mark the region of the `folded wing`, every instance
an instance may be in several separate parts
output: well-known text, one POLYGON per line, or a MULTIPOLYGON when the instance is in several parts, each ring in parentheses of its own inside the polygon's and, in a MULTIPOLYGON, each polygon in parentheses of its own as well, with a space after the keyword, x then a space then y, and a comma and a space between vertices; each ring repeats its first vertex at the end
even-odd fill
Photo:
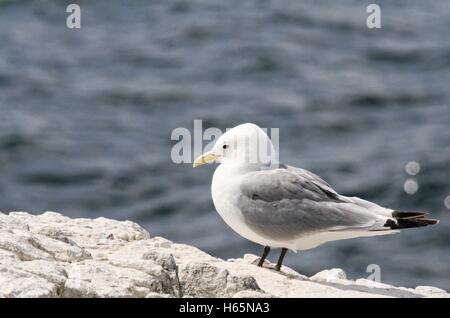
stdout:
POLYGON ((319 177, 309 171, 288 166, 283 166, 279 169, 256 171, 245 175, 240 186, 241 194, 237 201, 238 207, 242 212, 246 224, 254 231, 260 235, 276 240, 293 240, 312 233, 331 231, 356 231, 391 230, 384 225, 389 218, 389 210, 372 203, 360 199, 341 196, 327 183, 319 177))

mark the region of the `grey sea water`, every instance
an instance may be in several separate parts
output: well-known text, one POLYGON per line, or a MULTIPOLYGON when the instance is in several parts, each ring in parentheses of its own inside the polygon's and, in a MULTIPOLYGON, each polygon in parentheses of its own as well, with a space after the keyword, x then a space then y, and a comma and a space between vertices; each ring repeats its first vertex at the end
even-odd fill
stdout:
POLYGON ((59 211, 72 217, 108 217, 135 221, 147 228, 151 234, 194 245, 218 257, 229 258, 241 257, 245 253, 260 253, 262 248, 240 237, 227 227, 215 211, 210 197, 210 184, 214 166, 192 169, 190 164, 175 165, 171 160, 171 131, 179 126, 193 129, 193 120, 202 119, 204 128, 217 127, 223 130, 244 122, 253 122, 263 127, 280 129, 280 157, 283 162, 308 169, 320 175, 344 195, 355 195, 395 209, 429 211, 442 222, 437 226, 403 231, 397 235, 329 243, 313 250, 287 255, 286 264, 307 275, 332 267, 342 267, 350 278, 367 277, 366 269, 369 264, 379 264, 383 282, 406 286, 433 285, 450 290, 450 210, 445 207, 444 200, 450 193, 450 2, 446 0, 428 2, 419 0, 377 1, 382 9, 382 29, 370 30, 366 28, 367 1, 229 0, 76 1, 82 8, 82 29, 70 30, 65 25, 67 1, 18 1, 0 1, 0 211, 20 210, 40 213, 47 210, 59 211), (418 161, 422 167, 416 177, 420 189, 413 195, 404 193, 405 166, 408 161, 418 161))

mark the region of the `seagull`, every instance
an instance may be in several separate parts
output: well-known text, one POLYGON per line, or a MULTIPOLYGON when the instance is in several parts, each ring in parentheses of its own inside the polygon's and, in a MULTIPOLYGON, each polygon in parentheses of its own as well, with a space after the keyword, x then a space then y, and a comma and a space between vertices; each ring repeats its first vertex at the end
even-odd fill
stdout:
POLYGON ((204 153, 194 161, 193 168, 212 162, 219 162, 212 179, 211 189, 214 206, 226 224, 243 237, 264 247, 262 255, 256 266, 262 267, 267 256, 272 248, 281 248, 281 253, 274 269, 279 272, 288 249, 294 251, 311 249, 330 241, 391 234, 399 232, 399 229, 421 227, 438 223, 438 220, 427 218, 425 212, 406 212, 386 208, 360 198, 341 195, 320 177, 309 171, 280 163, 276 159, 275 149, 269 137, 260 127, 249 122, 235 127, 224 133, 215 143, 212 150, 204 153))

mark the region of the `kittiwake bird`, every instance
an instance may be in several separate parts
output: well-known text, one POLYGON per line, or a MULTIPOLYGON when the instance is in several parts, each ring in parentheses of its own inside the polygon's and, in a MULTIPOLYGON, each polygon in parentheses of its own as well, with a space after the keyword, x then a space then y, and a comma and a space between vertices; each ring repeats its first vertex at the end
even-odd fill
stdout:
POLYGON ((330 241, 397 233, 400 229, 420 227, 438 223, 438 220, 427 218, 425 212, 404 212, 382 207, 376 204, 357 197, 349 197, 338 194, 330 185, 318 176, 306 170, 278 163, 276 159, 274 146, 264 131, 255 124, 247 123, 231 128, 219 138, 211 150, 202 155, 193 162, 194 167, 216 161, 220 163, 213 174, 211 190, 214 206, 227 225, 244 238, 264 246, 263 254, 257 265, 262 266, 271 248, 281 248, 281 253, 274 270, 279 271, 288 249, 295 251, 311 249, 330 241))

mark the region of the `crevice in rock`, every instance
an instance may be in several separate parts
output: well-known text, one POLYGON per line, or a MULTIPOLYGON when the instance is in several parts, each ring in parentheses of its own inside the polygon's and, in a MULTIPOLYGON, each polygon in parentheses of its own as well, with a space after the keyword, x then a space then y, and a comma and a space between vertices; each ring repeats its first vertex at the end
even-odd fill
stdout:
POLYGON ((183 293, 182 286, 181 282, 179 278, 179 269, 178 264, 177 266, 174 256, 173 258, 173 254, 170 254, 171 260, 173 264, 173 269, 175 276, 176 284, 178 291, 178 298, 182 298, 183 297, 183 293))
POLYGON ((34 247, 50 255, 55 260, 56 260, 55 253, 48 250, 41 245, 35 238, 31 237, 26 240, 34 247))

